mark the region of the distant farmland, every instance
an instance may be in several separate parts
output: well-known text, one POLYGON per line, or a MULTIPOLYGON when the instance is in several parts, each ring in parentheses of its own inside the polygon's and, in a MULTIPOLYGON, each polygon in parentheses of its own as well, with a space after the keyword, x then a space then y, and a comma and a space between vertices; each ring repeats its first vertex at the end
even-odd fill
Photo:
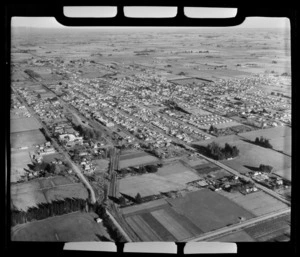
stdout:
POLYGON ((19 180, 21 175, 24 175, 25 171, 24 169, 29 169, 28 166, 28 164, 32 164, 29 154, 29 152, 25 150, 26 151, 22 150, 24 151, 11 152, 11 182, 14 182, 19 180))
POLYGON ((100 237, 110 238, 106 230, 101 223, 97 224, 94 220, 94 218, 99 217, 94 213, 73 212, 75 213, 72 213, 54 217, 51 217, 43 220, 30 222, 31 223, 20 224, 12 228, 11 233, 11 237, 12 241, 43 241, 47 242, 51 241, 68 242, 91 241, 103 241, 100 237))
POLYGON ((38 179, 20 184, 11 185, 11 204, 13 209, 26 211, 29 207, 36 207, 40 203, 49 203, 56 200, 62 200, 65 198, 71 198, 88 199, 88 193, 85 187, 80 183, 74 183, 68 178, 60 176, 55 177, 42 179, 38 179))

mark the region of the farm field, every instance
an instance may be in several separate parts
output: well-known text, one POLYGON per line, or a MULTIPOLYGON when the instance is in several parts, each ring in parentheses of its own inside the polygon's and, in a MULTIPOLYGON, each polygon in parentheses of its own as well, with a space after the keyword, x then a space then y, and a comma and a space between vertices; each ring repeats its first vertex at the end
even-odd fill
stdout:
POLYGON ((28 164, 32 164, 29 153, 27 150, 23 150, 21 151, 17 151, 11 152, 11 176, 10 180, 11 182, 15 182, 19 180, 21 175, 24 175, 25 171, 24 169, 29 169, 28 166, 28 164))
POLYGON ((36 130, 42 127, 35 117, 31 117, 30 118, 26 118, 12 119, 10 122, 10 133, 21 132, 25 131, 36 130))
POLYGON ((159 161, 159 159, 153 156, 149 155, 145 155, 143 156, 131 158, 127 158, 122 160, 120 157, 119 167, 120 169, 129 167, 136 166, 153 163, 159 161))
POLYGON ((43 155, 43 160, 44 162, 48 162, 49 164, 49 162, 61 160, 62 162, 65 159, 63 155, 59 153, 55 153, 51 154, 43 155))
POLYGON ((286 126, 280 126, 276 127, 265 129, 258 130, 239 134, 242 138, 245 138, 249 140, 254 141, 256 137, 260 137, 261 136, 270 140, 269 142, 273 147, 273 149, 280 151, 290 156, 291 156, 291 145, 292 141, 291 134, 291 128, 286 126))
POLYGON ((100 238, 104 237, 109 240, 110 238, 106 230, 101 223, 96 223, 93 219, 99 216, 94 213, 73 212, 75 213, 72 213, 54 217, 52 217, 42 220, 23 224, 19 224, 11 228, 11 237, 12 241, 42 241, 47 242, 51 241, 68 242, 91 241, 105 241, 100 238))
POLYGON ((253 218, 255 216, 244 208, 238 205, 234 202, 223 196, 215 192, 211 191, 207 189, 202 189, 195 192, 188 193, 184 198, 169 199, 167 200, 174 210, 179 213, 183 215, 193 222, 198 227, 204 232, 208 232, 228 225, 238 223, 241 216, 247 219, 253 218))
POLYGON ((37 206, 37 204, 42 203, 49 203, 56 200, 61 200, 65 198, 79 198, 84 199, 88 198, 88 193, 85 187, 80 183, 75 183, 68 178, 59 176, 55 176, 57 177, 38 179, 18 184, 11 185, 11 204, 14 209, 26 211, 28 208, 37 206))
POLYGON ((246 209, 252 213, 256 216, 260 216, 266 214, 288 208, 286 204, 282 202, 262 191, 259 191, 244 195, 239 192, 230 193, 223 190, 219 191, 217 193, 226 197, 232 201, 246 209))
POLYGON ((194 160, 188 160, 187 162, 191 167, 196 168, 194 167, 200 165, 204 164, 208 164, 209 162, 207 160, 203 159, 198 159, 194 160))
POLYGON ((10 137, 11 148, 17 148, 36 145, 38 144, 42 144, 46 142, 46 139, 42 133, 37 129, 33 130, 12 133, 11 132, 10 137))
POLYGON ((120 185, 119 189, 120 193, 127 194, 134 197, 138 193, 140 193, 142 197, 152 195, 158 194, 161 192, 166 192, 174 190, 180 190, 186 188, 186 183, 199 179, 199 176, 179 162, 176 162, 159 168, 157 172, 134 176, 129 176, 120 180, 120 185))
POLYGON ((260 223, 250 227, 244 229, 244 231, 257 241, 274 241, 279 237, 283 236, 284 234, 289 235, 290 233, 290 215, 285 215, 280 217, 260 223))
POLYGON ((255 241, 248 233, 243 230, 239 230, 239 231, 234 232, 227 235, 222 236, 218 237, 216 237, 213 239, 208 241, 223 242, 248 242, 255 241))
MULTIPOLYGON (((230 167, 242 173, 245 173, 251 171, 250 167, 258 168, 260 164, 270 165, 274 168, 274 172, 283 170, 290 171, 287 169, 291 167, 291 157, 285 155, 277 152, 273 150, 265 148, 246 142, 238 137, 239 136, 225 136, 224 137, 210 140, 206 140, 205 142, 197 144, 205 146, 214 141, 224 148, 226 142, 236 146, 239 150, 239 156, 231 160, 226 160, 220 161, 229 167, 230 167)), ((288 173, 284 176, 291 176, 288 173)))
POLYGON ((173 209, 165 202, 157 202, 158 205, 151 208, 136 211, 125 215, 125 219, 141 240, 146 241, 180 241, 192 237, 199 235, 203 232, 187 218, 179 214, 173 209))

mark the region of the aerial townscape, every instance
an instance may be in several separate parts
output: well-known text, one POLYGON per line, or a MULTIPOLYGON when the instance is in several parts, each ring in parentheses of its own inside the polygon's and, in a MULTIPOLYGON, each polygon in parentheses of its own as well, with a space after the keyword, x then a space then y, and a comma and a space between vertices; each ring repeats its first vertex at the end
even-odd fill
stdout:
POLYGON ((11 48, 10 150, 11 240, 16 241, 115 241, 119 242, 170 241, 180 242, 199 241, 247 242, 252 241, 290 241, 291 179, 291 74, 290 31, 285 29, 207 28, 61 28, 38 28, 12 27, 11 48))

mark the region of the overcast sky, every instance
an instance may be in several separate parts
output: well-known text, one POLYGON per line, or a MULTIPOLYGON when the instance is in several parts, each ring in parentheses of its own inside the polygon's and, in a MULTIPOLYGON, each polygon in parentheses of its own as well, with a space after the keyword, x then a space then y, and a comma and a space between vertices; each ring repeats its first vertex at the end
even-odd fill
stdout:
MULTIPOLYGON (((45 17, 13 17, 11 23, 12 27, 16 27, 23 26, 21 27, 44 28, 66 28, 66 27, 58 23, 55 18, 45 17)), ((82 7, 69 7, 64 10, 64 14, 69 17, 86 17, 87 15, 91 17, 111 17, 115 16, 116 12, 116 8, 112 7, 94 7, 90 8, 82 7)), ((274 18, 256 17, 246 18, 243 24, 242 24, 237 27, 250 28, 290 28, 289 20, 286 18, 274 18)), ((140 7, 134 7, 131 9, 125 9, 125 15, 130 16, 142 16, 146 17, 153 16, 159 17, 164 15, 170 17, 174 17, 176 14, 176 8, 172 8, 163 9, 165 8, 146 7, 147 11, 140 7)), ((225 9, 217 8, 192 8, 190 9, 185 9, 185 14, 191 17, 194 17, 198 15, 201 17, 209 17, 213 15, 217 15, 219 17, 234 17, 236 14, 236 9, 229 8, 225 9)))

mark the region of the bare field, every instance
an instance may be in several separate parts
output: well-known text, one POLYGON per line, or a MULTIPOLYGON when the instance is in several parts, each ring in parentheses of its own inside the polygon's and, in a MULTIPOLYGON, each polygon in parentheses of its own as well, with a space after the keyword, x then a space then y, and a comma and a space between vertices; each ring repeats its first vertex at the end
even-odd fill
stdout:
POLYGON ((12 205, 15 209, 22 210, 26 210, 31 207, 36 207, 40 203, 45 203, 57 200, 61 200, 65 198, 79 198, 84 199, 88 198, 88 193, 85 187, 80 183, 75 183, 67 178, 59 176, 50 178, 38 179, 27 182, 11 185, 11 199, 12 205))
POLYGON ((259 191, 244 195, 239 192, 230 193, 222 190, 217 192, 219 193, 219 194, 224 196, 231 200, 237 204, 248 210, 256 216, 260 216, 266 214, 288 208, 288 206, 282 202, 262 191, 259 191))
POLYGON ((18 132, 28 131, 32 130, 36 130, 42 127, 38 121, 33 117, 29 117, 31 118, 26 118, 12 119, 10 125, 10 131, 11 133, 18 132))
POLYGON ((46 142, 46 140, 44 136, 40 131, 41 130, 28 130, 30 131, 26 131, 13 133, 10 134, 10 139, 11 147, 14 148, 18 148, 22 147, 31 146, 38 144, 42 144, 46 142))
POLYGON ((94 213, 87 213, 75 212, 73 213, 52 217, 39 221, 34 221, 29 223, 21 224, 17 225, 11 229, 11 237, 12 241, 42 241, 47 242, 51 241, 68 242, 91 241, 101 241, 98 236, 101 236, 110 239, 110 238, 106 230, 101 223, 97 223, 93 220, 98 216, 94 213))
POLYGON ((255 216, 248 211, 227 198, 215 192, 213 192, 207 189, 202 189, 195 192, 188 193, 184 198, 169 199, 167 200, 174 209, 177 212, 186 217, 190 220, 198 227, 204 232, 210 231, 226 226, 230 224, 234 224, 239 222, 239 217, 243 216, 247 219, 253 218, 255 216))
POLYGON ((198 175, 197 175, 192 171, 178 162, 176 164, 172 164, 164 166, 161 168, 159 168, 157 173, 150 173, 142 175, 132 176, 127 177, 120 180, 120 186, 119 190, 121 194, 122 193, 134 196, 138 193, 140 193, 142 197, 152 195, 158 194, 161 192, 166 192, 174 190, 180 190, 186 188, 186 183, 199 179, 198 175))
POLYGON ((122 214, 126 216, 130 214, 135 214, 141 212, 139 211, 143 211, 147 212, 150 208, 151 209, 158 207, 161 207, 167 204, 167 202, 163 199, 160 199, 156 200, 141 204, 128 207, 122 208, 122 214))

